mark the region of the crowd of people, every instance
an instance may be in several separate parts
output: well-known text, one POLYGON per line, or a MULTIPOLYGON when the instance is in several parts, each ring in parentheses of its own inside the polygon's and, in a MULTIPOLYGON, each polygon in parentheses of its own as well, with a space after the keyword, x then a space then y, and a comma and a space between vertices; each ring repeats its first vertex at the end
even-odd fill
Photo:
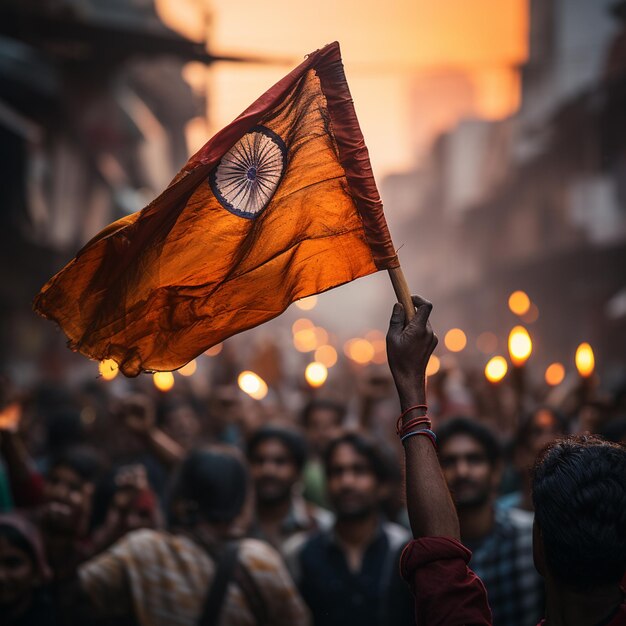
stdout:
POLYGON ((24 392, 3 379, 0 429, 0 616, 6 625, 124 624, 147 626, 211 624, 326 625, 477 624, 533 626, 546 617, 546 624, 626 624, 622 582, 626 566, 626 428, 620 396, 602 404, 568 405, 565 413, 539 402, 517 418, 512 430, 493 427, 473 402, 464 411, 435 384, 427 399, 424 371, 437 341, 428 321, 431 305, 415 297, 416 315, 408 324, 401 306, 395 306, 387 337, 389 366, 395 386, 373 381, 352 405, 318 394, 302 398, 297 410, 248 414, 234 388, 217 387, 203 405, 190 389, 166 394, 137 385, 116 396, 98 382, 84 386, 42 385, 24 392), (581 419, 584 412, 593 411, 594 420, 581 419))

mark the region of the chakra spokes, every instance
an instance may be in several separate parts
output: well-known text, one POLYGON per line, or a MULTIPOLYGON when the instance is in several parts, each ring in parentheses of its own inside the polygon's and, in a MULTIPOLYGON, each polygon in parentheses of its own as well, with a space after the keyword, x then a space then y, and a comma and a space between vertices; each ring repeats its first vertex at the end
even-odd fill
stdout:
POLYGON ((222 158, 217 166, 211 173, 209 179, 213 192, 221 204, 228 210, 242 217, 253 219, 267 206, 282 178, 285 168, 287 151, 283 140, 274 132, 263 126, 257 126, 242 137, 222 158))

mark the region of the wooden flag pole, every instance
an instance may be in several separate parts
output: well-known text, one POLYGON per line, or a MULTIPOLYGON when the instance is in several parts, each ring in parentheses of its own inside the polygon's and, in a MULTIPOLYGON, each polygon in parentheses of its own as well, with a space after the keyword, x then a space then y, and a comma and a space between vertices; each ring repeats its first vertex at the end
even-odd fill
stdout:
POLYGON ((415 308, 411 298, 411 294, 402 270, 400 266, 396 268, 387 269, 398 301, 403 305, 405 311, 407 323, 415 316, 415 308))

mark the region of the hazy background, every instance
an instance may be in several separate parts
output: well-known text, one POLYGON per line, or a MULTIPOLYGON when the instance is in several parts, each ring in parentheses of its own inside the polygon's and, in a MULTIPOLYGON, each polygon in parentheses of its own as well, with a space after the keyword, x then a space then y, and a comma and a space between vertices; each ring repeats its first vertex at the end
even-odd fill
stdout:
MULTIPOLYGON (((61 0, 46 2, 8 0, 0 10, 0 131, 2 226, 0 231, 2 328, 0 337, 3 365, 24 381, 59 367, 78 375, 96 375, 96 366, 64 349, 61 334, 30 311, 30 303, 42 284, 105 224, 146 204, 159 193, 190 154, 312 51, 334 40, 340 41, 347 75, 384 204, 389 226, 410 286, 435 302, 434 324, 441 337, 454 326, 463 329, 468 343, 462 351, 450 351, 442 340, 437 355, 482 367, 493 354, 506 354, 506 337, 513 324, 524 323, 535 341, 531 365, 537 378, 555 360, 572 372, 574 349, 583 340, 593 344, 600 374, 608 384, 624 375, 626 330, 626 3, 606 0, 415 0, 308 2, 232 0, 61 0), (507 305, 509 295, 518 288, 529 294, 533 307, 524 315, 513 314, 507 305)), ((292 307, 284 316, 235 340, 249 347, 269 336, 289 345, 291 324, 304 314, 329 330, 339 351, 345 340, 385 327, 394 296, 387 276, 383 272, 321 295, 309 313, 292 307)))

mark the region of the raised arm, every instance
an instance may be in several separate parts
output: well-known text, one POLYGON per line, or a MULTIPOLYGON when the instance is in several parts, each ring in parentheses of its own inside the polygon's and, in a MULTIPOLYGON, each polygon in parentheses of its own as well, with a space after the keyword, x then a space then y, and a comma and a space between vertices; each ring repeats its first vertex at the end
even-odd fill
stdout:
MULTIPOLYGON (((413 296, 416 313, 413 319, 405 326, 405 313, 401 304, 397 303, 394 307, 387 336, 388 361, 398 393, 403 417, 401 422, 404 427, 416 418, 427 414, 427 409, 410 407, 426 406, 426 367, 438 340, 432 330, 429 320, 432 304, 418 296, 413 296)), ((457 515, 438 461, 436 450, 431 437, 415 435, 404 438, 406 470, 406 494, 408 511, 414 538, 438 536, 444 536, 459 539, 459 527, 457 515)), ((408 433, 428 428, 428 422, 409 427, 408 433)))

